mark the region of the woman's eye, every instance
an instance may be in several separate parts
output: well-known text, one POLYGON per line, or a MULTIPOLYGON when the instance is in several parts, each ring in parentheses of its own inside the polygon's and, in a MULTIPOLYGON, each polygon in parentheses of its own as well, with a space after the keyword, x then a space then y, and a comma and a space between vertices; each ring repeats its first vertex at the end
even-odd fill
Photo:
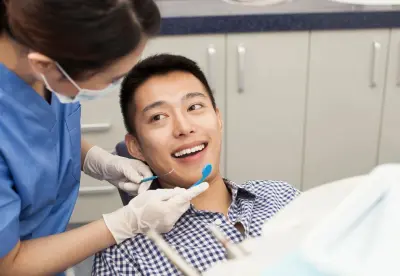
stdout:
POLYGON ((193 104, 195 105, 191 105, 188 110, 191 111, 199 109, 203 107, 203 105, 199 104, 193 104))
POLYGON ((156 115, 152 117, 152 121, 158 121, 164 119, 166 116, 162 114, 157 114, 159 115, 156 115))

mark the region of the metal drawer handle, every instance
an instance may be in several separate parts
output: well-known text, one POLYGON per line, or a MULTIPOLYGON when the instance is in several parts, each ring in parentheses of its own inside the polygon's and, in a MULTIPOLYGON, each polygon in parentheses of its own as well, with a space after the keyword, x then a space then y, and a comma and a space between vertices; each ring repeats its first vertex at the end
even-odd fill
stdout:
POLYGON ((371 72, 370 81, 370 87, 373 88, 377 86, 376 74, 377 74, 378 69, 377 69, 379 57, 379 52, 381 48, 381 44, 377 42, 375 42, 373 43, 372 60, 371 72))
POLYGON ((207 50, 208 58, 208 79, 210 83, 210 87, 213 93, 215 93, 216 89, 215 84, 215 70, 214 72, 215 66, 214 62, 215 60, 216 50, 214 46, 212 45, 210 45, 207 50))
POLYGON ((97 124, 83 124, 81 127, 81 132, 84 133, 102 132, 106 132, 107 131, 111 128, 111 124, 107 123, 99 123, 97 124))
POLYGON ((103 194, 110 194, 116 191, 116 187, 115 187, 110 184, 109 186, 102 186, 84 187, 80 187, 79 191, 79 195, 84 195, 103 194))
POLYGON ((245 83, 244 85, 245 79, 245 59, 246 49, 243 45, 239 45, 237 49, 238 57, 238 91, 239 93, 243 93, 245 89, 245 83))

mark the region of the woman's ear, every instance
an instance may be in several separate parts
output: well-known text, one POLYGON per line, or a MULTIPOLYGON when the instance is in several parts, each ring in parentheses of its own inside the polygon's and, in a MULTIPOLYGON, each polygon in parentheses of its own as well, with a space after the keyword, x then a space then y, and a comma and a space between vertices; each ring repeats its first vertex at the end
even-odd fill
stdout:
POLYGON ((139 144, 137 140, 134 136, 130 134, 126 134, 125 139, 125 143, 127 147, 128 151, 131 156, 144 162, 145 162, 145 159, 140 148, 139 144))
POLYGON ((34 71, 40 74, 44 74, 46 75, 51 72, 57 71, 58 72, 57 66, 56 66, 54 61, 50 58, 37 52, 29 52, 28 57, 29 63, 34 71))

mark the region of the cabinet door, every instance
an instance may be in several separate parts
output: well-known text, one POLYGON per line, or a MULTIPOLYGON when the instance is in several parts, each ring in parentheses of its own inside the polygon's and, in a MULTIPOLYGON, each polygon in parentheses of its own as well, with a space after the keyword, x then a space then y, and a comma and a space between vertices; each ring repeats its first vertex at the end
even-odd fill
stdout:
MULTIPOLYGON (((81 103, 82 107, 81 127, 82 131, 82 137, 92 144, 99 146, 108 151, 113 152, 117 143, 124 140, 126 132, 119 104, 119 92, 115 91, 114 93, 110 94, 103 98, 93 101, 86 101, 81 103)), ((117 189, 106 181, 99 181, 81 172, 81 181, 79 197, 73 211, 70 221, 70 223, 85 223, 102 218, 102 214, 114 211, 122 206, 122 202, 117 189)))
MULTIPOLYGON (((166 36, 158 37, 150 41, 145 50, 143 56, 144 57, 155 54, 166 53, 182 55, 197 62, 200 67, 205 74, 210 85, 213 91, 217 106, 220 110, 223 121, 225 118, 225 35, 187 35, 183 36, 166 36)), ((224 176, 225 168, 225 143, 223 142, 221 153, 220 171, 224 176)), ((225 141, 225 133, 223 139, 225 141)))
POLYGON ((309 40, 309 32, 281 32, 279 33, 264 33, 228 35, 227 44, 227 120, 226 124, 227 142, 227 176, 234 181, 241 182, 251 179, 270 179, 287 181, 300 189, 301 176, 306 87, 307 67, 309 40))
POLYGON ((379 157, 379 164, 395 162, 400 162, 400 29, 393 29, 391 35, 391 43, 389 53, 386 86, 386 91, 384 105, 381 133, 379 157))
POLYGON ((335 31, 313 32, 311 38, 309 78, 309 87, 307 111, 303 188, 308 189, 327 182, 368 172, 377 164, 378 145, 383 95, 385 83, 385 73, 389 35, 389 30, 358 30, 354 31, 335 31))

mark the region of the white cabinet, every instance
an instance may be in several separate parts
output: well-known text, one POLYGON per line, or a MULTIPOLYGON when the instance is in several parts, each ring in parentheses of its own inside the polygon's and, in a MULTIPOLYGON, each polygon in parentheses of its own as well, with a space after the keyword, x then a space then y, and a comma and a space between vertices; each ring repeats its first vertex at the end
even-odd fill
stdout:
POLYGON ((124 140, 126 132, 120 107, 119 102, 119 92, 115 90, 115 92, 97 100, 93 101, 86 101, 81 103, 82 115, 82 137, 92 144, 97 145, 107 150, 113 151, 117 143, 124 140))
POLYGON ((313 32, 311 36, 307 111, 303 186, 304 190, 326 182, 367 172, 377 164, 378 155, 379 134, 383 99, 385 84, 385 76, 389 37, 389 30, 356 30, 354 31, 329 31, 313 32))
POLYGON ((102 182, 89 177, 82 173, 80 193, 72 215, 69 223, 85 223, 96 220, 101 219, 102 214, 113 212, 122 206, 122 202, 117 189, 106 181, 102 182))
MULTIPOLYGON (((99 146, 111 152, 115 150, 115 145, 119 142, 123 140, 126 133, 119 105, 119 93, 117 92, 95 101, 87 101, 81 103, 82 109, 82 137, 92 144, 99 146)), ((86 175, 81 172, 81 181, 80 194, 70 221, 72 223, 83 223, 95 220, 101 218, 102 214, 111 212, 122 206, 122 203, 117 189, 106 181, 99 181, 86 175)))
POLYGON ((249 34, 227 35, 227 97, 225 130, 227 137, 227 177, 239 183, 250 179, 271 179, 287 181, 293 185, 300 187, 301 177, 306 91, 307 69, 309 38, 309 32, 278 32, 280 33, 249 34))
MULTIPOLYGON (((200 67, 205 74, 213 91, 217 105, 222 115, 223 120, 225 120, 225 47, 225 35, 197 35, 193 36, 189 35, 183 36, 165 36, 156 38, 150 41, 144 52, 143 57, 161 53, 166 53, 182 55, 197 62, 200 67)), ((221 154, 221 164, 220 168, 222 175, 224 175, 225 163, 225 149, 224 151, 225 143, 223 142, 221 154)), ((225 133, 223 138, 225 141, 225 133)))
POLYGON ((386 91, 384 105, 384 110, 382 122, 381 133, 379 157, 379 164, 394 162, 400 162, 400 29, 393 29, 391 35, 391 43, 389 52, 388 65, 386 84, 386 91))

